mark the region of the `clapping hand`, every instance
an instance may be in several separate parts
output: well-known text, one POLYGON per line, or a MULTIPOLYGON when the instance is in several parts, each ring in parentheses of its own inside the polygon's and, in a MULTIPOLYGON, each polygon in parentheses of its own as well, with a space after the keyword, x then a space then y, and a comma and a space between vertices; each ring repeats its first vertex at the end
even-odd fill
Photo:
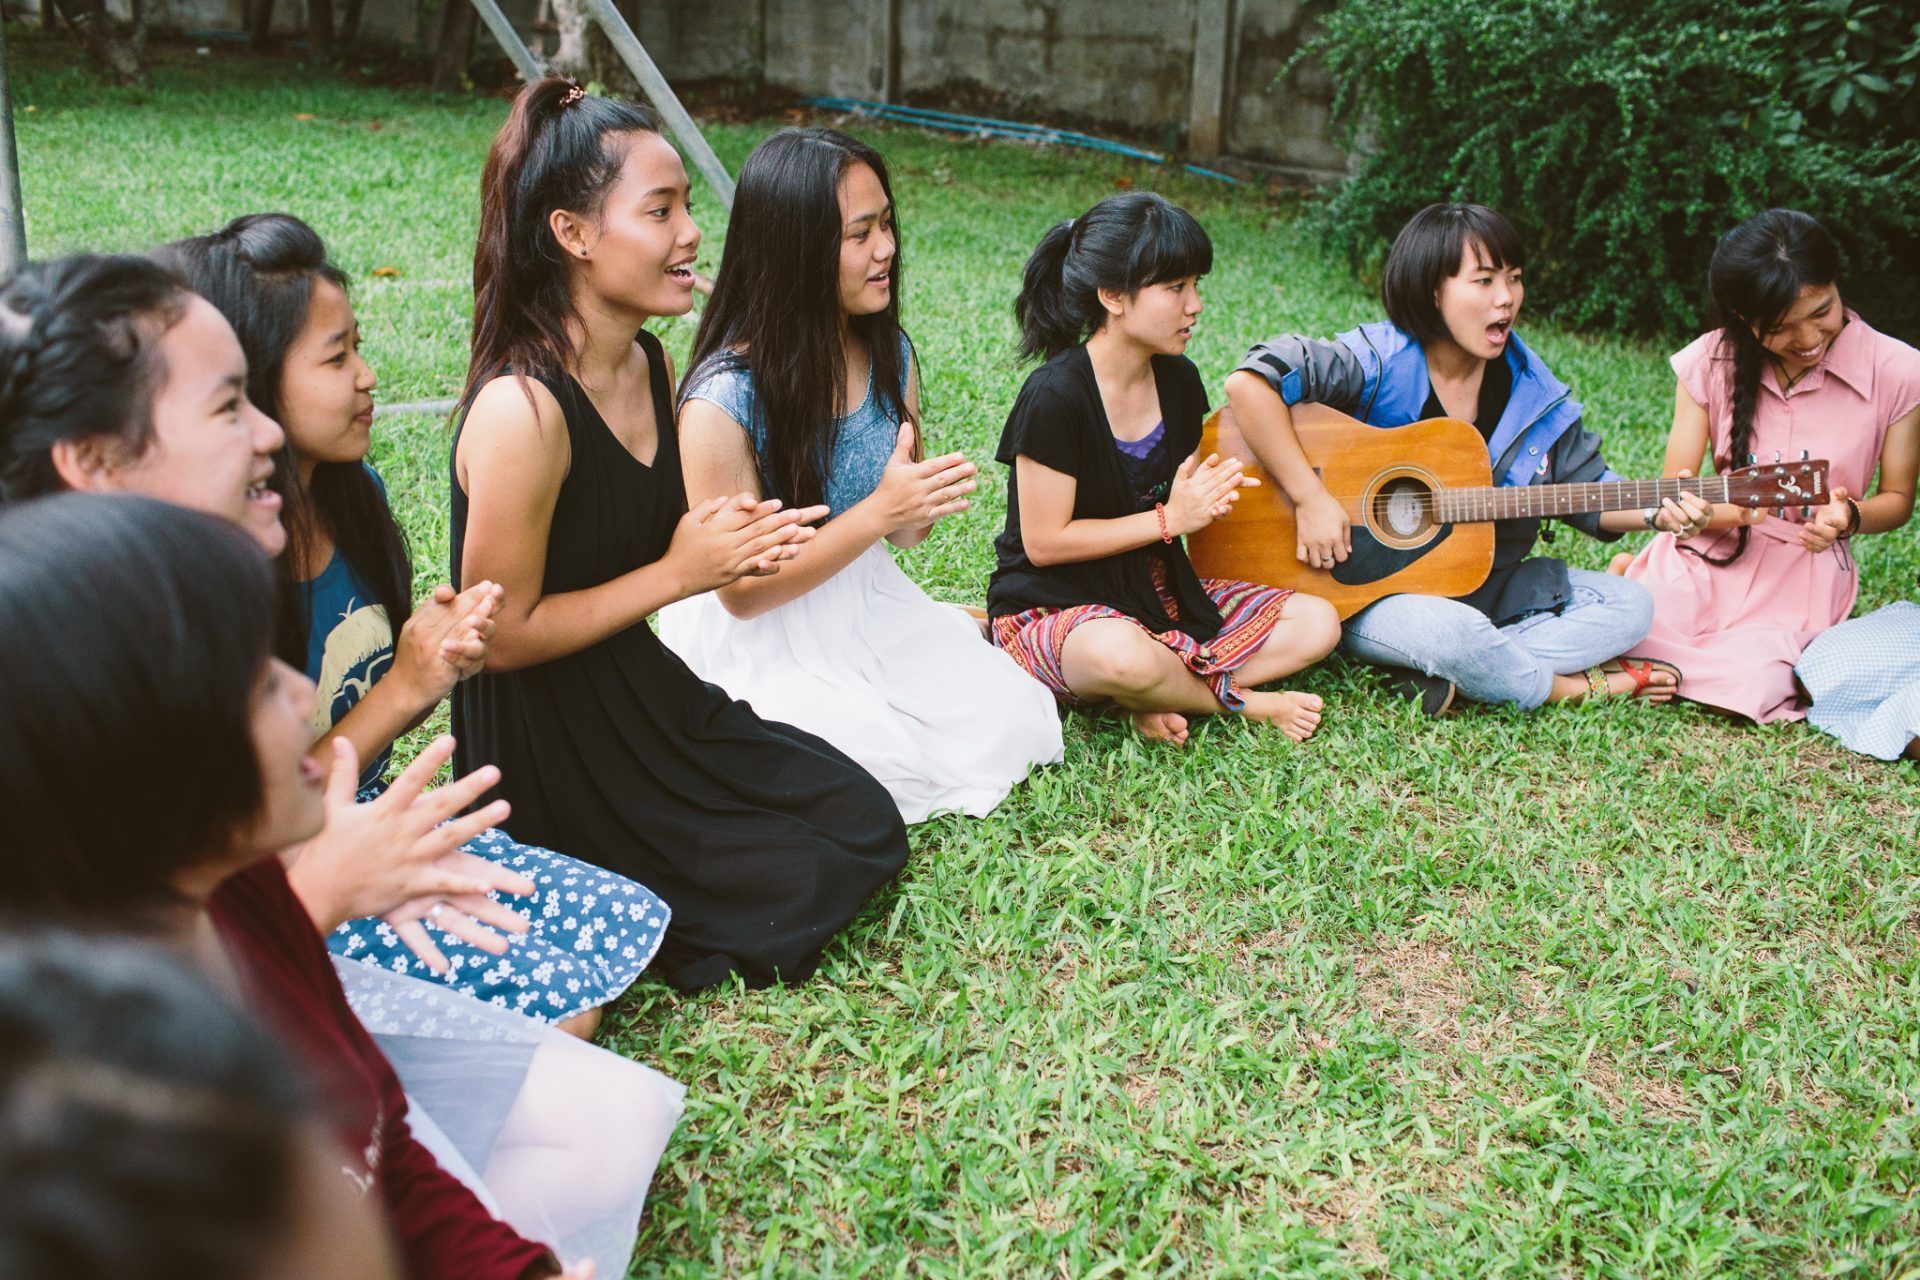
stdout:
POLYGON ((430 707, 451 691, 456 683, 477 673, 484 667, 488 643, 497 629, 495 615, 504 596, 504 589, 492 581, 483 581, 458 594, 444 582, 409 617, 396 640, 393 668, 386 679, 397 680, 419 706, 430 707))
POLYGON ((810 526, 827 514, 828 507, 788 508, 778 499, 757 500, 750 494, 708 499, 681 517, 666 556, 682 568, 686 578, 687 596, 713 590, 747 576, 766 576, 777 572, 780 562, 793 558, 816 531, 810 526))
POLYGON ((490 892, 527 895, 535 888, 525 877, 463 851, 462 845, 507 817, 509 804, 500 799, 463 815, 463 811, 499 781, 499 769, 489 765, 438 789, 427 785, 453 752, 454 740, 444 735, 429 745, 378 798, 364 804, 355 801, 359 762, 350 741, 334 738, 323 829, 295 853, 288 871, 311 914, 326 928, 345 920, 374 915, 386 916, 403 942, 435 972, 445 971, 448 962, 428 938, 421 919, 431 918, 442 929, 492 953, 503 951, 508 943, 494 928, 517 934, 526 932, 526 919, 491 902, 490 892))
POLYGON ((1203 462, 1197 453, 1185 459, 1178 467, 1165 504, 1166 528, 1171 535, 1182 536, 1200 530, 1231 511, 1241 489, 1259 485, 1258 479, 1244 475, 1244 462, 1236 457, 1221 458, 1218 454, 1210 454, 1203 462))
POLYGON ((872 503, 880 518, 883 536, 926 528, 945 516, 962 513, 970 507, 969 495, 977 488, 977 467, 960 452, 915 462, 916 427, 912 421, 902 422, 896 438, 896 446, 874 491, 864 502, 872 503))

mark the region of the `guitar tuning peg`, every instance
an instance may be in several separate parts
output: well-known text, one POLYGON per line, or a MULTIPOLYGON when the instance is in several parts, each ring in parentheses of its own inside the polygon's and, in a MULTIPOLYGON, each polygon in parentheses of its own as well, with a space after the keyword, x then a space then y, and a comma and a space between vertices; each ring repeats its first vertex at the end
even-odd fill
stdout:
POLYGON ((1809 520, 1811 517, 1811 510, 1810 506, 1803 505, 1800 509, 1801 516, 1803 520, 1809 520))
POLYGON ((1747 455, 1747 465, 1751 466, 1757 464, 1758 460, 1757 453, 1751 452, 1747 455))
POLYGON ((1777 465, 1782 459, 1782 454, 1780 450, 1775 450, 1773 460, 1777 465))
POLYGON ((1810 451, 1803 449, 1800 455, 1800 460, 1804 462, 1810 460, 1810 451))

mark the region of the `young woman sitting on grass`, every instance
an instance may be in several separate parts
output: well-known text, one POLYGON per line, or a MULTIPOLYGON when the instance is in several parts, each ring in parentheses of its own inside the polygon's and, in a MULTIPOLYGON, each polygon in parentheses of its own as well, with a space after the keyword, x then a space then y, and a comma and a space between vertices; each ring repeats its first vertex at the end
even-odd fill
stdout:
POLYGON ((655 637, 646 619, 665 604, 781 568, 810 539, 812 512, 739 492, 687 507, 672 412, 672 369, 645 321, 690 310, 698 230, 691 217, 685 168, 646 108, 585 95, 566 80, 546 79, 523 88, 489 154, 482 183, 472 358, 452 456, 452 548, 456 578, 505 587, 486 671, 457 687, 453 720, 467 761, 501 765, 516 839, 558 848, 646 882, 672 906, 675 921, 655 964, 667 982, 692 990, 738 975, 755 984, 808 978, 828 941, 906 861, 905 831, 887 791, 833 746, 803 731, 763 720, 698 677, 655 637))
MULTIPOLYGON (((283 601, 278 653, 317 683, 315 756, 326 760, 334 738, 346 738, 368 764, 360 780, 364 799, 382 792, 394 738, 419 724, 457 684, 483 666, 500 588, 483 580, 457 597, 444 583, 418 610, 412 604, 412 571, 406 540, 368 463, 376 378, 359 351, 360 336, 345 278, 312 228, 288 214, 256 214, 238 219, 219 232, 175 243, 160 254, 230 320, 248 358, 250 399, 280 422, 288 440, 275 479, 289 541, 280 561, 283 601)), ((652 958, 667 925, 668 909, 644 885, 488 829, 465 848, 532 881, 534 892, 520 900, 532 927, 502 955, 463 939, 458 918, 435 950, 445 953, 435 966, 411 953, 390 923, 374 918, 351 920, 328 936, 333 953, 422 978, 433 973, 469 995, 590 1037, 605 1005, 628 987, 652 958)))
POLYGON ((695 343, 678 419, 689 505, 743 492, 776 496, 793 508, 825 503, 829 512, 805 555, 771 577, 746 577, 663 610, 660 636, 692 669, 768 716, 822 735, 884 783, 909 824, 949 809, 983 817, 1037 764, 1057 762, 1063 750, 1058 713, 1046 690, 988 644, 962 608, 935 603, 898 567, 887 547, 919 545, 939 520, 966 511, 976 468, 959 452, 925 459, 914 348, 899 326, 903 263, 892 195, 883 158, 864 144, 830 129, 785 129, 760 145, 742 167, 723 261, 695 343))
MULTIPOLYGON (((1256 345, 1226 382, 1227 396, 1246 441, 1297 509, 1300 560, 1328 570, 1352 553, 1348 516, 1305 457, 1294 433, 1291 406, 1321 403, 1377 427, 1397 427, 1440 416, 1471 422, 1485 439, 1497 487, 1617 480, 1602 456, 1600 437, 1581 426, 1581 405, 1514 330, 1524 295, 1525 246, 1506 216, 1478 204, 1445 204, 1421 209, 1397 236, 1382 274, 1382 295, 1388 318, 1322 341, 1287 334, 1256 345)), ((1546 703, 1622 694, 1660 703, 1673 698, 1680 671, 1669 664, 1620 662, 1648 631, 1653 608, 1646 592, 1607 574, 1570 568, 1558 559, 1530 555, 1543 522, 1530 519, 1498 522, 1492 570, 1484 586, 1459 600, 1405 593, 1381 599, 1346 621, 1345 650, 1395 673, 1395 685, 1417 696, 1428 715, 1446 711, 1457 692, 1477 701, 1532 709, 1546 703)), ((1693 494, 1655 510, 1562 516, 1563 522, 1604 541, 1647 526, 1688 534, 1704 526, 1708 507, 1693 494)))
POLYGON ((1028 377, 1006 423, 997 458, 1014 470, 988 601, 992 639, 1067 705, 1118 704, 1147 737, 1185 744, 1190 716, 1227 712, 1273 724, 1294 741, 1305 741, 1319 725, 1322 700, 1315 695, 1254 689, 1316 663, 1338 643, 1338 617, 1325 601, 1285 590, 1197 576, 1179 539, 1230 513, 1241 487, 1252 484, 1237 460, 1195 455, 1208 403, 1201 377, 1183 354, 1201 310, 1198 281, 1212 266, 1211 242, 1193 217, 1153 193, 1125 193, 1049 230, 1029 259, 1016 307, 1023 356, 1046 361, 1028 377))
POLYGON ((334 824, 357 831, 365 864, 436 831, 449 849, 503 815, 497 803, 460 816, 495 779, 489 770, 429 793, 423 787, 452 749, 443 739, 406 769, 390 790, 406 807, 355 804, 350 751, 331 777, 310 755, 313 684, 271 655, 275 572, 256 546, 229 522, 145 497, 58 495, 0 510, 0 669, 35 673, 0 687, 0 847, 28 852, 9 877, 6 904, 35 919, 151 930, 237 985, 319 1084, 341 1147, 335 1174, 381 1205, 411 1276, 493 1280, 593 1273, 592 1261, 565 1270, 549 1247, 590 1240, 600 1266, 626 1262, 643 1193, 679 1112, 678 1088, 643 1068, 550 1029, 416 980, 330 960, 307 906, 292 891, 280 853, 334 824), (468 1159, 471 1186, 444 1167, 420 1136, 435 1119, 412 1106, 388 1060, 346 1000, 343 978, 380 993, 368 1021, 394 1023, 402 1048, 433 1052, 451 1081, 439 1154, 468 1159))
MULTIPOLYGON (((25 267, 0 288, 0 501, 20 502, 63 491, 141 493, 232 520, 273 556, 286 548, 281 496, 270 486, 284 434, 250 399, 248 357, 222 312, 189 290, 182 276, 152 259, 127 255, 76 255, 25 267)), ((394 934, 432 964, 441 964, 422 917, 494 954, 508 945, 499 932, 524 933, 526 920, 486 897, 489 892, 529 893, 532 882, 498 863, 437 848, 437 836, 415 869, 416 892, 385 913, 394 934)), ((330 829, 288 856, 290 877, 315 918, 329 927, 373 911, 366 885, 382 873, 355 860, 352 832, 330 829)), ((376 802, 368 817, 379 820, 407 802, 398 796, 376 802)), ((342 737, 333 744, 335 759, 351 756, 354 743, 342 737)))
MULTIPOLYGON (((1627 578, 1650 591, 1655 605, 1652 632, 1631 652, 1681 664, 1700 675, 1688 682, 1683 697, 1760 722, 1803 719, 1808 704, 1793 670, 1813 637, 1847 618, 1858 594, 1858 574, 1848 547, 1851 537, 1899 528, 1911 517, 1920 462, 1920 351, 1874 330, 1844 303, 1839 285, 1840 253, 1828 232, 1810 214, 1775 208, 1749 219, 1722 237, 1709 266, 1709 288, 1720 325, 1671 358, 1677 381, 1675 417, 1665 457, 1668 471, 1684 475, 1710 453, 1718 470, 1745 465, 1749 455, 1797 460, 1805 454, 1828 460, 1829 500, 1810 511, 1715 507, 1711 533, 1686 546, 1673 536, 1658 537, 1623 569, 1627 578), (1863 496, 1877 469, 1879 486, 1870 498, 1863 496)), ((1871 700, 1845 689, 1853 662, 1830 651, 1807 671, 1814 694, 1831 698, 1817 719, 1844 740, 1872 718, 1871 700)), ((1905 748, 1880 732, 1867 731, 1862 746, 1905 748)), ((1890 638, 1876 627, 1855 632, 1874 649, 1890 638)))

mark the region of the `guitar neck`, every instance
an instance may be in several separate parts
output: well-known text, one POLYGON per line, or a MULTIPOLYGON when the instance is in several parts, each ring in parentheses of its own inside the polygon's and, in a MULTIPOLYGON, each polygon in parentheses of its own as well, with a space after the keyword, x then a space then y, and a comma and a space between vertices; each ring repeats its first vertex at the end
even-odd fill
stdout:
POLYGON ((1435 515, 1443 523, 1467 523, 1520 519, 1543 519, 1575 514, 1654 507, 1685 492, 1694 493, 1711 503, 1728 502, 1729 480, 1724 476, 1605 482, 1450 489, 1439 490, 1435 515))

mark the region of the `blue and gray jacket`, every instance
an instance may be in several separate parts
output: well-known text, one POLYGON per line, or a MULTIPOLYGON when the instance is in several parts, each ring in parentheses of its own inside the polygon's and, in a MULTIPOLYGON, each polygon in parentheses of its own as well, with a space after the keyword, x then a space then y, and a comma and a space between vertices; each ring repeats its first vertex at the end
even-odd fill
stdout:
MULTIPOLYGON (((1288 405, 1320 403, 1376 427, 1399 427, 1421 420, 1432 389, 1424 354, 1416 339, 1384 320, 1342 333, 1332 342, 1286 334, 1254 345, 1238 368, 1261 376, 1288 405)), ((1581 426, 1581 402, 1513 332, 1504 355, 1512 375, 1512 390, 1505 409, 1487 444, 1496 484, 1504 487, 1543 483, 1579 483, 1619 480, 1602 457, 1600 436, 1581 426)), ((1486 584, 1463 599, 1501 626, 1533 613, 1563 609, 1572 594, 1565 564, 1557 559, 1528 556, 1543 526, 1540 520, 1512 520, 1496 525, 1494 565, 1486 584)), ((1559 517, 1566 523, 1596 538, 1612 542, 1621 535, 1600 529, 1597 513, 1559 517)))

